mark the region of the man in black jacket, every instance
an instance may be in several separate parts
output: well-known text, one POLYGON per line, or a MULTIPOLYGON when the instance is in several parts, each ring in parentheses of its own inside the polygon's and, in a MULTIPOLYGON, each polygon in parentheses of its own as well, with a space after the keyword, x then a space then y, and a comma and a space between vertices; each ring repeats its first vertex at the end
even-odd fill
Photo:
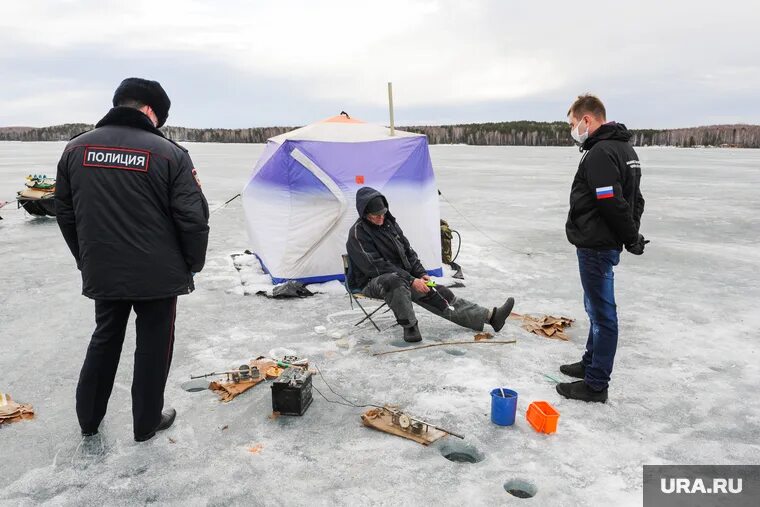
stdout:
POLYGON ((584 379, 576 382, 557 384, 557 391, 566 398, 605 403, 618 340, 618 324, 614 290, 614 268, 618 263, 623 246, 634 255, 642 255, 647 242, 638 231, 645 204, 640 189, 641 170, 638 158, 630 143, 631 134, 624 125, 607 121, 604 105, 596 96, 582 95, 575 101, 568 112, 568 119, 573 136, 583 153, 571 190, 570 207, 566 227, 567 238, 577 249, 581 282, 584 292, 584 305, 590 321, 590 327, 585 353, 580 362, 561 366, 560 371, 568 376, 584 379))
POLYGON ((427 283, 431 279, 393 216, 388 210, 388 201, 381 193, 369 186, 358 189, 356 197, 356 206, 359 217, 350 230, 346 246, 350 262, 348 286, 352 289, 360 289, 366 296, 385 300, 404 331, 404 340, 408 342, 422 341, 412 303, 416 303, 431 312, 464 327, 479 331, 488 323, 498 332, 502 329, 515 303, 511 296, 501 307, 489 309, 455 296, 447 287, 437 284, 433 290, 427 283))
POLYGON ((84 295, 95 300, 96 325, 80 375, 76 396, 77 413, 83 436, 97 435, 111 393, 131 309, 135 310, 137 335, 132 390, 133 426, 135 441, 147 440, 173 423, 176 413, 173 409, 163 410, 165 386, 172 358, 177 296, 194 290, 193 275, 203 269, 208 239, 208 207, 187 150, 165 138, 159 130, 169 116, 170 100, 158 82, 129 77, 121 83, 113 97, 113 108, 97 124, 95 129, 75 137, 66 146, 58 165, 55 195, 58 225, 82 275, 84 295))

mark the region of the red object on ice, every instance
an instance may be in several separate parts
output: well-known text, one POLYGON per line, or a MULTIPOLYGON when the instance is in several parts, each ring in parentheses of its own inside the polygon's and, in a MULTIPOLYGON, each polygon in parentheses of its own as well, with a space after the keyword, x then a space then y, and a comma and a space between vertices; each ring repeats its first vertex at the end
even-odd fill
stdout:
POLYGON ((530 404, 526 412, 526 418, 530 424, 537 432, 550 434, 556 432, 559 417, 559 413, 552 405, 545 401, 535 401, 530 404))

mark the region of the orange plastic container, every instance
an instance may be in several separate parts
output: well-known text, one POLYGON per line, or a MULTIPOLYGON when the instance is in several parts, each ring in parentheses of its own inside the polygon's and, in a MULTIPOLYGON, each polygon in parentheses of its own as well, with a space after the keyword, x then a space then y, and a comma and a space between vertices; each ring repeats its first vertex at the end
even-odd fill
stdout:
POLYGON ((559 417, 559 413, 552 405, 545 401, 536 401, 529 404, 526 414, 526 419, 534 429, 538 432, 549 434, 556 432, 559 417))

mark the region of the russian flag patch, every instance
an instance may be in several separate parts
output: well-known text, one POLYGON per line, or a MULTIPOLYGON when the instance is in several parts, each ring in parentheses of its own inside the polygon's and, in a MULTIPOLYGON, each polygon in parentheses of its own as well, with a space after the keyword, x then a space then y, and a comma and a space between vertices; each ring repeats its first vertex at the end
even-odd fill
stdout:
POLYGON ((596 188, 596 196, 598 200, 601 199, 605 199, 614 197, 613 187, 612 186, 609 186, 605 187, 600 187, 596 188))

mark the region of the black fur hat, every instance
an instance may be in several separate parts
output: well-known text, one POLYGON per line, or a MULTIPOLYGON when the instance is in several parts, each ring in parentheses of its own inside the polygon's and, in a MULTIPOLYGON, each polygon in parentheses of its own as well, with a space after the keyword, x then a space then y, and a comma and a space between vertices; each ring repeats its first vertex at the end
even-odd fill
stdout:
POLYGON ((169 97, 161 86, 159 82, 155 81, 138 78, 128 78, 123 80, 116 90, 113 97, 113 105, 116 106, 125 99, 130 99, 138 101, 150 106, 155 113, 158 119, 158 123, 157 127, 162 127, 166 122, 171 104, 169 97))

